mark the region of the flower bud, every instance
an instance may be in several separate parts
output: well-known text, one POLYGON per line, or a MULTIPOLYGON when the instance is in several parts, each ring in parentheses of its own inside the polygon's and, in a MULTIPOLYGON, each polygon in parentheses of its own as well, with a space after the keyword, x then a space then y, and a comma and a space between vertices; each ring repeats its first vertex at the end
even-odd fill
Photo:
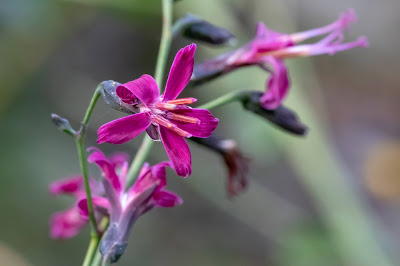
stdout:
POLYGON ((121 234, 120 229, 117 224, 113 223, 112 222, 108 228, 105 234, 102 239, 100 246, 100 251, 102 255, 104 260, 111 262, 109 263, 114 263, 118 261, 125 251, 128 244, 126 240, 125 239, 121 239, 121 234))
POLYGON ((306 135, 308 128, 303 124, 302 124, 295 112, 281 105, 273 110, 269 110, 262 107, 260 100, 264 93, 257 91, 253 91, 249 96, 242 99, 242 103, 244 108, 254 113, 263 117, 288 132, 298 135, 306 135))
POLYGON ((184 37, 205 42, 210 44, 219 45, 230 45, 232 46, 236 44, 236 38, 228 30, 216 26, 196 16, 191 14, 187 14, 186 16, 177 21, 176 25, 180 32, 184 37))
POLYGON ((76 132, 75 131, 71 126, 68 120, 53 113, 51 116, 52 122, 56 125, 59 130, 71 135, 75 135, 76 132))
POLYGON ((222 139, 213 135, 208 138, 198 138, 192 137, 191 140, 216 152, 221 155, 226 167, 228 171, 226 187, 229 197, 233 197, 237 195, 244 190, 247 186, 248 175, 249 165, 250 159, 244 155, 237 145, 235 141, 231 139, 222 139))
POLYGON ((112 108, 118 111, 130 114, 134 113, 131 106, 125 103, 120 99, 116 93, 116 89, 120 84, 120 83, 110 80, 106 81, 102 81, 102 87, 101 92, 104 102, 112 108))

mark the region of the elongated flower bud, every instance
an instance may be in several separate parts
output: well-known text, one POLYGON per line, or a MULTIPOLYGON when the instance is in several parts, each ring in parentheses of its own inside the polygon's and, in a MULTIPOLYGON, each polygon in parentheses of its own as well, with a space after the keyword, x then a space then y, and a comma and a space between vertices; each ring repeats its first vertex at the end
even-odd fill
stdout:
POLYGON ((73 135, 76 133, 72 127, 71 126, 68 120, 53 113, 51 116, 52 122, 56 125, 59 130, 71 135, 73 135))
POLYGON ((112 108, 118 111, 123 112, 128 114, 132 114, 135 112, 134 111, 130 105, 123 102, 120 97, 116 94, 116 88, 121 84, 117 82, 112 80, 107 80, 109 81, 103 81, 102 83, 102 87, 101 92, 104 102, 112 108))
POLYGON ((244 97, 242 100, 243 107, 248 110, 268 120, 279 127, 291 133, 298 135, 306 135, 308 128, 303 124, 302 124, 295 112, 281 105, 274 110, 270 110, 266 109, 261 105, 260 100, 264 93, 258 91, 254 91, 248 97, 244 97))
POLYGON ((184 37, 216 45, 236 45, 236 39, 232 33, 225 29, 214 25, 192 14, 188 14, 176 22, 176 29, 179 29, 181 33, 184 37))

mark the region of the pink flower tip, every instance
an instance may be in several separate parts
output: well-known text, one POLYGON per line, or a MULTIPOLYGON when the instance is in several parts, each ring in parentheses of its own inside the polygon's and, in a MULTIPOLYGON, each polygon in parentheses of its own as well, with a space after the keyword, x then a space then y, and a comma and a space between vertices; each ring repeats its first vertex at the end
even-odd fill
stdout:
POLYGON ((351 23, 354 23, 357 19, 356 14, 354 9, 350 8, 349 9, 342 13, 341 13, 338 21, 341 29, 347 29, 351 23))
POLYGON ((368 48, 370 46, 368 40, 366 36, 361 36, 355 41, 357 42, 359 47, 363 47, 368 48))

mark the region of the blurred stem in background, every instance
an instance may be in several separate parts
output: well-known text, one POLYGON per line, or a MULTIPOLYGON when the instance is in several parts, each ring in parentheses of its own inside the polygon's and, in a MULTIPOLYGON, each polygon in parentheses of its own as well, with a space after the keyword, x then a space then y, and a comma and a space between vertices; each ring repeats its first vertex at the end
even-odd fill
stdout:
MULTIPOLYGON (((304 139, 294 138, 276 131, 276 139, 282 151, 286 153, 291 164, 305 187, 313 199, 335 245, 338 253, 345 265, 382 266, 394 265, 387 254, 383 249, 375 231, 376 227, 376 218, 358 191, 354 189, 350 181, 354 179, 346 169, 336 153, 334 146, 330 143, 327 129, 321 124, 320 119, 305 98, 306 91, 302 87, 306 78, 308 83, 314 83, 313 90, 318 90, 317 79, 310 66, 302 62, 301 68, 297 65, 289 67, 292 77, 293 86, 290 97, 290 104, 304 119, 311 129, 310 134, 304 139)), ((281 20, 281 24, 288 25, 294 30, 293 23, 282 2, 272 1, 258 1, 257 9, 271 10, 280 14, 273 17, 281 20)), ((213 5, 214 13, 224 14, 225 10, 230 10, 231 1, 224 1, 225 5, 217 4, 213 5)), ((234 25, 235 23, 232 16, 214 16, 212 23, 219 23, 227 19, 224 23, 234 25)), ((208 4, 203 2, 198 4, 192 3, 198 14, 206 14, 208 10, 208 4)), ((215 204, 220 205, 213 197, 209 197, 215 204)), ((234 31, 238 35, 245 35, 244 31, 240 32, 234 31)), ((233 211, 225 208, 229 212, 233 211)))

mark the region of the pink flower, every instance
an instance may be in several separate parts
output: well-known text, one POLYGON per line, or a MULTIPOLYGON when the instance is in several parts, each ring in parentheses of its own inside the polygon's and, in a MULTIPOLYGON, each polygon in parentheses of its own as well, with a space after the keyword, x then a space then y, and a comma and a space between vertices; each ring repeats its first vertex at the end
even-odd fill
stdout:
MULTIPOLYGON (((129 233, 134 223, 138 217, 155 207, 172 207, 183 203, 182 199, 175 194, 164 189, 166 185, 166 173, 165 168, 171 164, 168 162, 163 162, 150 167, 146 163, 143 167, 134 185, 130 188, 126 188, 126 176, 128 168, 127 156, 123 154, 119 154, 108 158, 99 150, 91 147, 92 152, 87 161, 95 163, 100 167, 102 172, 105 197, 97 196, 93 196, 93 203, 97 212, 107 212, 110 216, 110 225, 102 239, 100 250, 105 258, 110 259, 113 263, 122 255, 125 250, 129 233)), ((82 198, 78 204, 81 214, 88 216, 87 203, 86 198, 82 198)))
MULTIPOLYGON (((57 239, 62 239, 71 238, 77 235, 81 230, 88 222, 87 217, 80 215, 80 209, 74 204, 73 206, 66 210, 54 213, 50 219, 50 237, 57 239)), ((82 176, 73 176, 60 180, 56 181, 51 184, 49 188, 51 194, 56 195, 69 195, 75 198, 77 203, 82 197, 85 197, 84 180, 82 176)), ((95 180, 91 179, 90 184, 93 194, 102 194, 102 188, 101 184, 97 183, 95 180)))
POLYGON ((145 130, 154 140, 158 140, 160 136, 164 146, 174 168, 178 175, 185 177, 191 175, 191 156, 189 148, 184 138, 189 138, 193 136, 203 138, 208 138, 218 125, 218 120, 208 110, 200 109, 192 109, 186 105, 193 103, 197 100, 193 98, 186 98, 176 99, 188 83, 193 72, 194 56, 196 48, 195 43, 180 49, 175 58, 171 68, 164 93, 160 96, 160 91, 156 82, 150 75, 144 75, 137 79, 121 85, 116 88, 116 92, 123 102, 130 105, 131 110, 134 114, 110 122, 100 127, 98 131, 98 144, 106 142, 116 144, 122 144, 136 137, 145 130))
POLYGON ((283 60, 287 58, 311 56, 315 55, 326 54, 332 55, 337 52, 347 50, 356 47, 367 47, 368 43, 366 37, 361 37, 357 40, 349 43, 342 43, 343 39, 343 33, 356 18, 353 10, 351 9, 341 14, 338 20, 324 27, 314 29, 302 32, 290 34, 281 33, 270 30, 261 22, 258 24, 256 36, 253 40, 237 50, 229 52, 217 58, 195 66, 195 70, 193 79, 206 77, 208 72, 212 78, 244 66, 257 65, 263 69, 271 73, 266 86, 267 90, 261 100, 264 108, 272 110, 278 107, 287 95, 290 84, 286 66, 283 60), (311 44, 297 44, 307 39, 319 36, 328 34, 318 42, 311 44))

